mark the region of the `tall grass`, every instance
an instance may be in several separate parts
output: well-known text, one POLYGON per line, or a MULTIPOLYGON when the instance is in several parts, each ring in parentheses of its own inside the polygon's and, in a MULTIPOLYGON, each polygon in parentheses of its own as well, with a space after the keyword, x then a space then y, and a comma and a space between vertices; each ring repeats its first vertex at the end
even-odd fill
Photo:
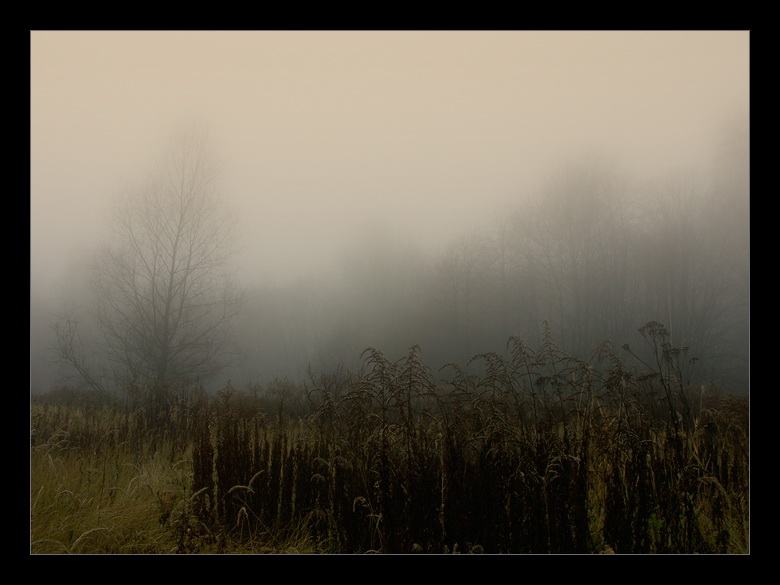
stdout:
POLYGON ((537 349, 510 338, 505 355, 482 354, 464 367, 453 364, 434 374, 424 363, 418 346, 394 362, 372 347, 364 352, 365 374, 315 375, 305 393, 282 381, 247 392, 227 387, 211 400, 199 394, 157 410, 157 422, 108 409, 90 414, 76 408, 38 407, 33 410, 33 552, 120 552, 133 516, 139 524, 135 552, 216 552, 427 553, 467 552, 545 554, 572 553, 749 553, 749 420, 746 400, 718 394, 712 387, 691 388, 684 376, 686 353, 672 346, 665 328, 652 322, 641 329, 649 345, 644 353, 628 351, 629 360, 621 360, 608 343, 598 348, 587 362, 562 353, 549 332, 537 349))

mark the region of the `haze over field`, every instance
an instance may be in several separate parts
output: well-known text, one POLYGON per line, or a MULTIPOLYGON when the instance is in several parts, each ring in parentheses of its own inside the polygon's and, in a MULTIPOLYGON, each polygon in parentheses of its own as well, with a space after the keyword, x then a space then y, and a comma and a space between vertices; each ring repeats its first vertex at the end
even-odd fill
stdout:
MULTIPOLYGON (((626 184, 615 191, 649 205, 665 200, 647 185, 673 177, 699 177, 691 192, 732 189, 718 200, 734 201, 739 213, 701 219, 685 233, 721 230, 735 255, 713 258, 712 266, 726 267, 722 296, 677 308, 695 322, 707 321, 711 305, 735 311, 717 334, 690 326, 694 339, 746 339, 747 323, 735 334, 735 324, 747 317, 747 148, 749 89, 749 31, 32 31, 31 39, 31 389, 44 392, 62 377, 46 360, 52 314, 64 306, 84 306, 93 255, 108 236, 117 196, 142 182, 164 153, 172 133, 183 124, 206 128, 219 164, 218 191, 236 217, 235 279, 247 288, 247 303, 236 332, 240 366, 232 371, 234 383, 262 383, 275 376, 297 376, 308 363, 325 368, 357 358, 368 343, 386 344, 394 353, 416 342, 441 361, 494 348, 506 334, 535 336, 541 319, 551 319, 542 304, 528 314, 506 304, 511 293, 530 303, 529 272, 518 273, 514 289, 487 274, 472 278, 481 285, 453 301, 452 313, 434 315, 453 245, 476 234, 495 234, 497 223, 550 198, 571 163, 607 170, 626 184), (737 223, 718 224, 727 215, 737 223)), ((628 331, 623 324, 663 316, 626 311, 625 319, 608 331, 628 331)), ((565 330, 572 336, 589 329, 586 321, 565 330)), ((540 250, 553 250, 539 235, 534 241, 540 250)), ((592 341, 579 337, 572 347, 592 341)))

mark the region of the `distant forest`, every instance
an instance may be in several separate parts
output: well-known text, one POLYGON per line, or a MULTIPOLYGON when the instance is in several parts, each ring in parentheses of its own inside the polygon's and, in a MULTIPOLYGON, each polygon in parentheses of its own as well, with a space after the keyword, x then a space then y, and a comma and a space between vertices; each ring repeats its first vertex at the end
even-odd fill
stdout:
POLYGON ((517 335, 535 347, 541 342, 546 322, 564 351, 586 360, 604 340, 618 347, 639 342, 638 328, 650 320, 663 323, 670 331, 673 345, 688 348, 688 355, 695 360, 694 376, 740 393, 747 391, 749 346, 749 210, 747 144, 741 149, 724 149, 716 173, 706 178, 680 175, 636 187, 612 169, 588 164, 563 169, 538 198, 495 220, 492 225, 463 234, 454 234, 448 247, 432 258, 406 242, 394 239, 391 228, 356 243, 352 257, 345 260, 345 273, 337 285, 252 290, 238 328, 239 346, 248 352, 244 365, 246 375, 256 380, 276 371, 292 377, 304 362, 321 371, 341 365, 357 368, 365 347, 379 347, 389 356, 402 357, 413 344, 420 344, 425 362, 435 367, 452 361, 463 364, 482 351, 505 353, 508 337, 517 335))
MULTIPOLYGON (((231 334, 232 366, 214 378, 215 388, 223 387, 229 377, 234 387, 286 379, 298 384, 312 372, 362 368, 361 354, 368 347, 375 347, 394 360, 418 344, 424 361, 435 370, 451 362, 463 365, 482 352, 507 353, 507 340, 514 335, 537 347, 548 326, 563 351, 585 360, 606 340, 616 348, 639 341, 638 328, 652 320, 663 324, 670 332, 672 345, 687 349, 694 381, 711 381, 728 392, 747 393, 749 369, 749 154, 747 137, 734 133, 723 140, 709 173, 698 175, 681 173, 640 184, 611 166, 588 160, 560 168, 541 192, 522 199, 515 208, 465 233, 453 232, 449 244, 441 250, 424 250, 394 233, 392 224, 359 238, 328 282, 302 277, 300 283, 248 289, 231 334)), ((51 344, 49 320, 59 301, 31 297, 31 359, 43 356, 51 344)), ((47 367, 32 365, 31 384, 34 394, 69 382, 47 367)), ((89 339, 88 323, 81 333, 89 339)))

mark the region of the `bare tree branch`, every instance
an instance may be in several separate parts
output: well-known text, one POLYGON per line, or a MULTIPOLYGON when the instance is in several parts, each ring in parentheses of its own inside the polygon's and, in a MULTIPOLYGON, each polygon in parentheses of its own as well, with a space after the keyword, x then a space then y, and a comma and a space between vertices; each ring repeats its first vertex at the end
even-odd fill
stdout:
MULTIPOLYGON (((230 324, 241 306, 241 294, 231 284, 227 270, 232 251, 232 222, 216 191, 216 173, 205 140, 188 132, 180 136, 152 178, 118 205, 112 237, 100 254, 94 269, 95 319, 102 338, 99 356, 119 367, 120 383, 157 381, 163 384, 185 384, 214 375, 226 365, 226 345, 230 324)), ((61 357, 92 385, 80 355, 76 327, 72 320, 60 319, 56 325, 61 357)))

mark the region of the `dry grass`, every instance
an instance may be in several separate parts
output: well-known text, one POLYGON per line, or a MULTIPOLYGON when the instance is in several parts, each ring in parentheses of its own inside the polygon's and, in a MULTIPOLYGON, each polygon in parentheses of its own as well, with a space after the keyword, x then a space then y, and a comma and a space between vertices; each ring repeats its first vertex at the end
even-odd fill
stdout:
POLYGON ((67 433, 58 434, 56 442, 49 442, 33 447, 31 454, 31 553, 166 553, 175 551, 164 517, 171 512, 188 487, 190 471, 188 462, 183 460, 172 465, 161 453, 143 462, 133 455, 110 452, 95 454, 68 446, 67 433))
POLYGON ((76 407, 34 406, 31 463, 32 552, 37 553, 519 553, 700 553, 741 554, 749 552, 749 421, 747 401, 700 388, 696 394, 682 382, 674 361, 680 354, 664 344, 664 329, 654 324, 650 330, 658 352, 655 372, 629 367, 604 345, 589 363, 561 353, 550 336, 535 350, 511 339, 507 359, 491 353, 476 357, 469 370, 453 365, 436 376, 426 368, 416 347, 395 363, 374 349, 367 350, 365 376, 319 377, 320 384, 304 392, 277 382, 261 401, 256 386, 249 395, 229 387, 210 400, 173 401, 165 420, 150 421, 112 408, 87 412, 76 407))

